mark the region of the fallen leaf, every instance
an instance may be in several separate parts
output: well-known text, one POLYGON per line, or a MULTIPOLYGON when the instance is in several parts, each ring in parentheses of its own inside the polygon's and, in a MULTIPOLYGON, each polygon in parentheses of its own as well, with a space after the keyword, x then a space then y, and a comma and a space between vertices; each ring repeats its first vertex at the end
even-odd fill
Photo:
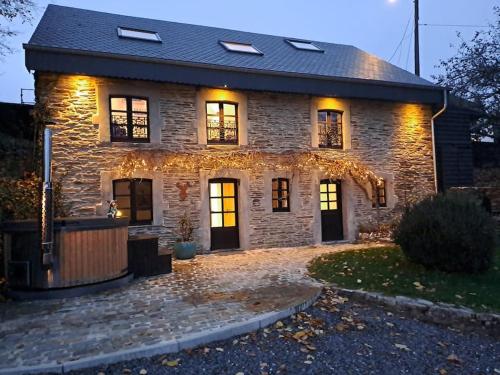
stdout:
POLYGON ((397 344, 396 342, 395 346, 396 348, 407 351, 411 351, 410 350, 406 345, 402 344, 397 344))
POLYGON ((425 289, 425 287, 419 282, 417 281, 413 283, 413 284, 417 290, 421 290, 420 291, 425 289))
POLYGON ((279 329, 284 327, 284 325, 281 321, 277 321, 275 324, 275 327, 279 329))
POLYGON ((204 354, 205 353, 206 354, 210 352, 210 348, 206 347, 203 349, 204 354))
POLYGON ((357 283, 360 284, 362 283, 362 280, 361 279, 357 279, 357 283))
POLYGON ((386 322, 386 325, 389 327, 394 327, 394 324, 389 322, 386 322))
POLYGON ((162 363, 163 366, 174 367, 176 367, 179 363, 179 359, 175 359, 177 360, 164 360, 162 363))
POLYGON ((125 367, 122 371, 123 374, 129 374, 133 372, 129 369, 127 367, 126 369, 125 367))
POLYGON ((299 331, 297 332, 293 335, 294 340, 295 339, 296 340, 300 340, 305 336, 308 334, 304 331, 299 331))
POLYGON ((224 352, 224 349, 219 347, 215 347, 217 348, 215 350, 220 352, 224 352))
POLYGON ((497 374, 500 374, 500 369, 494 368, 494 372, 497 374))
POLYGON ((312 364, 312 361, 308 360, 307 360, 302 363, 308 364, 312 364))
POLYGON ((139 374, 142 375, 147 375, 147 373, 148 373, 146 369, 144 369, 144 368, 140 370, 139 374))
POLYGON ((463 361, 459 359, 457 355, 453 354, 450 354, 447 358, 448 361, 455 364, 461 364, 462 362, 463 361))
POLYGON ((454 296, 458 299, 463 299, 464 297, 458 294, 457 294, 454 296))
POLYGON ((242 372, 238 372, 234 375, 244 375, 244 373, 242 372))
POLYGON ((439 370, 439 374, 442 375, 447 375, 448 373, 446 369, 442 368, 439 370))
POLYGON ((342 332, 344 331, 349 327, 343 323, 338 323, 335 327, 337 331, 342 332))

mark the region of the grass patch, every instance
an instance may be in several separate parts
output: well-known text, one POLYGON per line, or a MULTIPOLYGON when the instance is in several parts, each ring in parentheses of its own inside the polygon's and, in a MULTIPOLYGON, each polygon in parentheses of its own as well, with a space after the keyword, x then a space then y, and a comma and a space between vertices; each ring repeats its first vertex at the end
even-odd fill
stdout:
POLYGON ((370 291, 382 292, 387 295, 400 295, 421 298, 437 302, 443 302, 466 306, 479 310, 500 311, 500 250, 496 252, 494 266, 487 272, 479 275, 459 274, 452 274, 426 269, 422 266, 408 261, 399 247, 393 246, 355 250, 323 255, 313 260, 308 267, 310 274, 315 278, 334 283, 340 287, 370 291))

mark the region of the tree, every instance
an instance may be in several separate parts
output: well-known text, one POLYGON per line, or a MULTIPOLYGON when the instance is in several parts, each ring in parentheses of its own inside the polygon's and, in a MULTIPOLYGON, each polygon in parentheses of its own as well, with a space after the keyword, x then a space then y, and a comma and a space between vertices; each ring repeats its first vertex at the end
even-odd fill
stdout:
POLYGON ((34 2, 31 0, 0 0, 0 57, 13 52, 13 48, 8 45, 7 38, 17 35, 16 31, 10 29, 8 25, 10 23, 15 19, 20 19, 23 23, 31 21, 33 17, 34 2))
POLYGON ((473 38, 469 41, 465 41, 459 32, 457 36, 461 41, 456 55, 446 60, 441 60, 437 67, 443 69, 444 73, 433 77, 438 84, 451 88, 451 94, 475 103, 485 114, 471 129, 472 138, 477 141, 487 137, 494 138, 498 143, 500 127, 500 7, 494 7, 495 21, 485 30, 476 32, 473 38))

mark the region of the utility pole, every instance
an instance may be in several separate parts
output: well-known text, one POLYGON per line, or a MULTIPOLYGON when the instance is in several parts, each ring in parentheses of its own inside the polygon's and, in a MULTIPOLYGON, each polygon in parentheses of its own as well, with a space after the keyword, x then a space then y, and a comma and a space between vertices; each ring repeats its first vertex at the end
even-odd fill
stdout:
POLYGON ((415 75, 420 76, 420 69, 419 46, 419 0, 414 0, 414 55, 415 75))

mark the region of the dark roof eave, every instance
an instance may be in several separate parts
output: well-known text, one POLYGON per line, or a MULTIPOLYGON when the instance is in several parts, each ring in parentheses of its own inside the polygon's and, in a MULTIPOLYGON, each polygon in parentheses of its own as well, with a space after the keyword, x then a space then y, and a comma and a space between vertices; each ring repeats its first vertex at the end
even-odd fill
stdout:
POLYGON ((26 51, 26 69, 61 73, 89 75, 168 82, 219 87, 227 86, 236 89, 287 92, 301 94, 306 94, 388 100, 408 102, 420 102, 433 104, 442 102, 442 88, 435 85, 418 85, 363 79, 314 75, 276 71, 266 71, 208 64, 197 64, 188 62, 148 58, 89 51, 39 46, 25 43, 23 47, 26 51))

